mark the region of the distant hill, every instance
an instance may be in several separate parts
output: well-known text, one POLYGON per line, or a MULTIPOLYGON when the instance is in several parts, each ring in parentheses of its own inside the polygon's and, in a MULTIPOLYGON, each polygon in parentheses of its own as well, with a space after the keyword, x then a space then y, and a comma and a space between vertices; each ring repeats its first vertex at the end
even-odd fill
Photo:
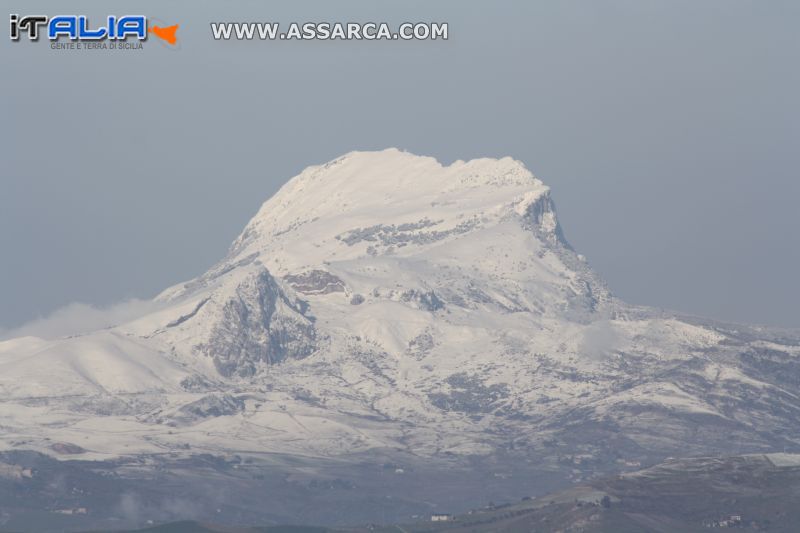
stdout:
MULTIPOLYGON (((800 455, 787 454, 737 456, 726 458, 700 458, 668 461, 648 469, 603 479, 531 500, 525 500, 515 504, 482 509, 453 517, 452 521, 420 523, 401 527, 402 531, 420 533, 424 531, 519 532, 556 532, 615 533, 653 532, 664 533, 706 531, 719 529, 742 528, 749 531, 800 532, 800 455)), ((376 531, 396 531, 397 527, 380 529, 376 531)))
POLYGON ((408 524, 333 529, 296 526, 237 528, 208 525, 192 522, 177 522, 136 531, 160 533, 257 533, 350 533, 501 532, 518 533, 541 532, 628 533, 653 532, 657 533, 694 532, 733 528, 769 532, 798 532, 800 521, 800 454, 760 454, 729 457, 670 460, 651 468, 598 480, 538 498, 526 498, 516 503, 492 505, 463 514, 449 516, 446 521, 434 522, 429 518, 408 524))
POLYGON ((323 533, 335 531, 327 528, 307 526, 284 526, 262 527, 237 527, 206 524, 194 521, 181 521, 166 524, 162 524, 147 528, 135 530, 122 531, 118 533, 131 533, 135 532, 144 533, 323 533))

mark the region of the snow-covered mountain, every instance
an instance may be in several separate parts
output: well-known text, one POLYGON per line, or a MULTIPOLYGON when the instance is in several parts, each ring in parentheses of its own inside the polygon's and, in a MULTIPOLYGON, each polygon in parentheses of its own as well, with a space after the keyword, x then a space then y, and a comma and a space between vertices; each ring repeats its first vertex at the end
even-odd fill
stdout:
POLYGON ((382 450, 394 450, 425 459, 514 454, 578 478, 589 468, 610 470, 654 462, 666 456, 753 451, 797 446, 800 441, 800 335, 744 326, 728 326, 625 304, 614 297, 582 257, 567 244, 558 222, 548 188, 515 159, 480 159, 443 166, 434 159, 391 149, 378 152, 352 152, 325 164, 305 169, 262 206, 220 262, 200 277, 168 289, 157 297, 161 309, 135 321, 87 335, 48 341, 29 337, 0 342, 0 448, 92 460, 169 453, 174 456, 278 453, 307 457, 340 458, 382 450))

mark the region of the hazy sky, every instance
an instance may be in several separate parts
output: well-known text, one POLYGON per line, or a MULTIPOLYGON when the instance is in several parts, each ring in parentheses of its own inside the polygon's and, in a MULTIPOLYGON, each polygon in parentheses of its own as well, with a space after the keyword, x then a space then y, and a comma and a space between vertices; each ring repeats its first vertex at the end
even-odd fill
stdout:
POLYGON ((0 327, 11 328, 76 302, 105 306, 129 297, 149 298, 167 286, 202 273, 218 259, 264 200, 306 165, 321 163, 348 151, 394 146, 449 161, 485 156, 514 156, 552 187, 566 236, 625 300, 729 320, 800 327, 799 147, 800 103, 800 2, 719 0, 660 1, 375 2, 183 2, 73 3, 18 0, 3 4, 18 14, 141 14, 179 24, 180 51, 170 51, 151 41, 140 52, 54 51, 48 45, 0 39, 2 169, 0 173, 0 327), (213 42, 209 21, 448 21, 451 39, 445 42, 213 42))

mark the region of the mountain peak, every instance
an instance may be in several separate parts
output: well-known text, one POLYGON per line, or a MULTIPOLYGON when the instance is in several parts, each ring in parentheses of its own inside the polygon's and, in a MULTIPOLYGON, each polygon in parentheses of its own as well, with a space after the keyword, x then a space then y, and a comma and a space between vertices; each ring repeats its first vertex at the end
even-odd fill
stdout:
MULTIPOLYGON (((596 302, 608 299, 608 290, 564 239, 550 195, 550 190, 520 162, 509 157, 499 159, 481 158, 444 165, 435 159, 391 148, 379 151, 353 151, 321 165, 308 166, 266 201, 234 242, 225 258, 201 277, 163 292, 159 299, 168 301, 190 295, 257 261, 278 278, 301 275, 313 271, 351 271, 360 263, 383 257, 429 263, 433 269, 454 261, 475 265, 473 275, 489 279, 501 275, 516 279, 521 268, 528 273, 521 281, 578 296, 579 309, 593 309, 596 302), (502 252, 504 259, 478 267, 488 256, 502 252), (548 282, 554 274, 561 280, 548 282)), ((409 290, 421 290, 427 282, 419 279, 409 290)), ((574 303, 561 302, 562 309, 575 309, 574 303)))
POLYGON ((459 225, 478 223, 513 215, 523 216, 529 206, 549 195, 549 189, 518 161, 506 156, 502 159, 482 158, 443 165, 433 157, 418 156, 395 148, 380 151, 350 152, 322 165, 310 166, 289 181, 271 198, 265 202, 232 246, 227 261, 237 260, 254 253, 260 253, 289 234, 296 238, 298 230, 314 242, 316 247, 323 249, 345 238, 348 233, 374 226, 377 220, 383 225, 393 225, 411 230, 448 231, 459 225))
POLYGON ((417 155, 394 147, 377 151, 352 151, 321 165, 309 166, 286 184, 285 188, 300 184, 331 181, 347 189, 366 186, 371 190, 379 190, 389 192, 411 186, 424 191, 438 188, 448 190, 461 186, 469 188, 481 185, 501 186, 506 185, 543 185, 521 162, 509 157, 497 158, 478 158, 467 161, 459 160, 445 166, 434 157, 417 155))

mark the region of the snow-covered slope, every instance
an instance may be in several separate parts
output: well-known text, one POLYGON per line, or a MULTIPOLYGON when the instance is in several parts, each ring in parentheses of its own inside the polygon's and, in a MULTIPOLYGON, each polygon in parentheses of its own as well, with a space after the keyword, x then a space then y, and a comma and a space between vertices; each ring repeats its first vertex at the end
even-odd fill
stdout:
POLYGON ((0 446, 27 448, 53 453, 53 442, 74 444, 86 459, 168 451, 175 453, 283 453, 312 456, 339 456, 379 449, 398 449, 426 457, 516 452, 556 465, 636 463, 678 453, 706 453, 731 449, 768 449, 800 441, 800 373, 798 336, 742 327, 733 328, 628 305, 616 299, 561 233, 548 188, 515 159, 481 159, 444 166, 433 159, 391 149, 379 152, 355 152, 303 171, 263 205, 231 247, 228 256, 202 276, 164 291, 158 298, 162 310, 99 333, 49 342, 27 338, 0 343, 0 446))

